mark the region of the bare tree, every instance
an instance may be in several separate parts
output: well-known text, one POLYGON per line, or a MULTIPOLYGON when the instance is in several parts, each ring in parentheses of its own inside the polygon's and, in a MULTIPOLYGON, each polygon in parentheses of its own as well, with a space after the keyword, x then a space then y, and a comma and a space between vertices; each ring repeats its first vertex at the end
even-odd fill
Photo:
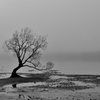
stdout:
POLYGON ((39 36, 37 35, 33 32, 32 31, 30 28, 26 27, 25 29, 21 29, 20 33, 19 31, 16 31, 13 35, 11 39, 5 41, 4 46, 5 44, 4 48, 5 46, 7 51, 11 51, 13 52, 13 56, 17 58, 18 62, 18 66, 17 67, 13 69, 11 77, 19 77, 19 75, 17 73, 18 69, 22 68, 23 67, 28 67, 36 69, 34 70, 44 71, 44 70, 46 71, 52 68, 53 68, 54 64, 51 62, 47 62, 47 64, 43 66, 40 62, 40 58, 42 53, 42 50, 45 50, 47 46, 46 36, 41 36, 41 35, 39 36))

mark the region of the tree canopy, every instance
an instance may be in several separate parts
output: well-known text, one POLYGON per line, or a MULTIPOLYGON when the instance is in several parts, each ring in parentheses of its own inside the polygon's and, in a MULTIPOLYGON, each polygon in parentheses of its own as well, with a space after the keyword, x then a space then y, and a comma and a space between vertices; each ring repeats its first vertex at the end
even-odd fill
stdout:
POLYGON ((49 70, 52 68, 53 68, 54 64, 51 62, 47 62, 47 64, 46 65, 42 65, 40 62, 41 54, 42 56, 42 51, 46 49, 47 48, 47 44, 48 44, 46 40, 47 36, 44 36, 38 35, 31 30, 31 29, 27 27, 23 29, 21 29, 20 33, 19 31, 15 31, 15 32, 12 37, 11 39, 5 41, 5 47, 7 51, 9 51, 13 52, 13 56, 17 58, 18 62, 18 66, 16 72, 19 68, 24 67, 28 67, 33 68, 40 71, 49 70))

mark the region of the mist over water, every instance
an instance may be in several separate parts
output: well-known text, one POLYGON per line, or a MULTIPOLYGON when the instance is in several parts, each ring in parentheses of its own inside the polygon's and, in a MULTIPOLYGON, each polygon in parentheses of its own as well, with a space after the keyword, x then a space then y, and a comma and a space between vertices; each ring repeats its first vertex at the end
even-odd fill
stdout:
POLYGON ((59 53, 61 54, 55 53, 56 54, 45 55, 43 58, 44 62, 50 61, 54 62, 55 65, 54 68, 55 69, 59 70, 61 73, 70 74, 100 74, 100 52, 87 52, 83 53, 61 53, 63 54, 59 53))
MULTIPOLYGON (((54 69, 61 71, 63 73, 69 74, 73 73, 78 74, 99 74, 100 70, 100 15, 99 11, 100 7, 100 0, 48 0, 25 0, 21 1, 15 0, 4 1, 0 0, 0 11, 1 15, 0 22, 0 52, 0 72, 6 71, 7 72, 12 71, 17 65, 17 60, 13 58, 11 52, 9 55, 5 54, 5 55, 1 52, 3 51, 2 46, 5 40, 7 40, 11 38, 13 33, 17 30, 19 30, 27 26, 32 29, 32 31, 36 32, 37 34, 44 35, 48 35, 47 41, 48 43, 47 51, 43 53, 44 57, 45 58, 41 59, 42 63, 44 64, 49 61, 51 61, 55 64, 54 69), (86 52, 81 54, 80 52, 86 52)), ((19 71, 24 72, 28 71, 29 68, 21 68, 19 71)))
MULTIPOLYGON (((50 61, 54 63, 54 68, 52 69, 57 70, 62 73, 69 74, 100 74, 100 52, 90 52, 92 53, 88 52, 90 53, 50 53, 52 54, 45 53, 43 54, 40 60, 42 64, 43 65, 44 65, 49 61, 50 61)), ((18 63, 16 58, 15 58, 11 55, 5 55, 3 58, 3 54, 1 59, 0 57, 0 62, 1 66, 0 64, 1 68, 0 66, 0 72, 12 72, 12 70, 16 67, 18 63)), ((31 72, 31 73, 35 73, 34 69, 26 67, 24 68, 22 68, 17 71, 20 72, 29 72, 29 70, 34 70, 32 71, 31 72)))
POLYGON ((100 62, 91 62, 77 61, 67 61, 69 62, 63 61, 65 62, 55 62, 55 66, 54 69, 58 69, 61 73, 68 74, 100 74, 100 62))

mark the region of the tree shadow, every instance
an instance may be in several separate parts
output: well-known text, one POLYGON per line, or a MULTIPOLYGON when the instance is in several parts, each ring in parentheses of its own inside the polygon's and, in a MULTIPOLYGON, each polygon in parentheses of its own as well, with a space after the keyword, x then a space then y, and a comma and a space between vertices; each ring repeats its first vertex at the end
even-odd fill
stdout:
POLYGON ((45 81, 49 79, 49 77, 47 78, 48 77, 44 77, 44 75, 39 74, 41 75, 38 74, 30 77, 20 77, 22 76, 18 77, 12 77, 0 79, 0 87, 2 87, 6 85, 12 85, 13 88, 16 88, 17 86, 17 84, 25 83, 34 82, 32 83, 43 82, 47 82, 45 81))

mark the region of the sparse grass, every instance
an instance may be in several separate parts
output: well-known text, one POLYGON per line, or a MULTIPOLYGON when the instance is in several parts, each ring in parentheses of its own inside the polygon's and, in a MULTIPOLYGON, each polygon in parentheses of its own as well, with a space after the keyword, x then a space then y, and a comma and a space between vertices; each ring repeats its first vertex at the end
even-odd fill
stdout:
POLYGON ((97 77, 100 77, 99 75, 66 75, 61 74, 58 76, 64 76, 64 77, 66 76, 66 78, 62 78, 52 79, 53 78, 49 77, 53 75, 43 74, 28 74, 27 76, 29 77, 22 77, 12 78, 8 78, 0 79, 0 87, 7 85, 14 84, 26 83, 30 82, 34 82, 34 83, 39 82, 43 82, 47 83, 45 85, 41 84, 43 85, 38 85, 38 87, 45 87, 50 88, 54 87, 53 88, 72 89, 72 88, 77 90, 78 89, 84 89, 93 87, 91 86, 80 86, 75 84, 74 81, 77 81, 87 83, 93 83, 97 85, 100 84, 100 79, 97 77))
MULTIPOLYGON (((76 83, 78 82, 74 83, 76 81, 80 82, 89 83, 100 84, 100 76, 94 75, 64 75, 64 78, 63 75, 59 75, 57 76, 62 76, 61 78, 57 77, 52 79, 52 75, 49 75, 49 76, 45 74, 30 74, 28 73, 27 77, 10 78, 0 79, 0 87, 4 86, 5 85, 12 84, 16 83, 16 84, 32 82, 45 82, 46 84, 37 85, 33 86, 34 85, 30 86, 24 86, 16 89, 14 90, 18 90, 14 92, 12 91, 8 92, 11 93, 15 93, 17 94, 16 99, 17 100, 25 99, 26 100, 51 100, 47 95, 43 95, 46 93, 52 97, 52 100, 68 100, 73 99, 73 100, 77 98, 77 100, 81 100, 80 97, 82 97, 82 100, 84 99, 84 100, 88 98, 90 100, 99 100, 94 98, 97 98, 99 98, 100 96, 99 94, 96 94, 97 92, 90 94, 92 93, 85 94, 87 93, 82 92, 82 93, 78 91, 78 92, 75 90, 80 90, 94 88, 92 85, 79 85, 76 83), (56 95, 52 95, 55 93, 57 93, 57 98, 56 96, 55 98, 56 95), (62 93, 63 92, 65 92, 66 90, 66 95, 62 93), (71 90, 71 92, 71 93, 69 93, 70 91, 67 90, 71 90), (72 93, 76 93, 78 94, 71 94, 72 93), (37 94, 41 94, 41 95, 37 95, 37 94), (94 93, 96 96, 94 97, 94 93), (41 97, 42 94, 43 97, 41 97), (52 85, 54 84, 55 86, 52 85), (96 97, 97 96, 99 97, 96 97)), ((6 91, 6 87, 4 87, 0 89, 0 92, 4 92, 6 91)), ((9 100, 15 98, 7 95, 5 98, 7 98, 7 96, 9 100)), ((3 100, 4 100, 4 98, 2 99, 3 100)))

